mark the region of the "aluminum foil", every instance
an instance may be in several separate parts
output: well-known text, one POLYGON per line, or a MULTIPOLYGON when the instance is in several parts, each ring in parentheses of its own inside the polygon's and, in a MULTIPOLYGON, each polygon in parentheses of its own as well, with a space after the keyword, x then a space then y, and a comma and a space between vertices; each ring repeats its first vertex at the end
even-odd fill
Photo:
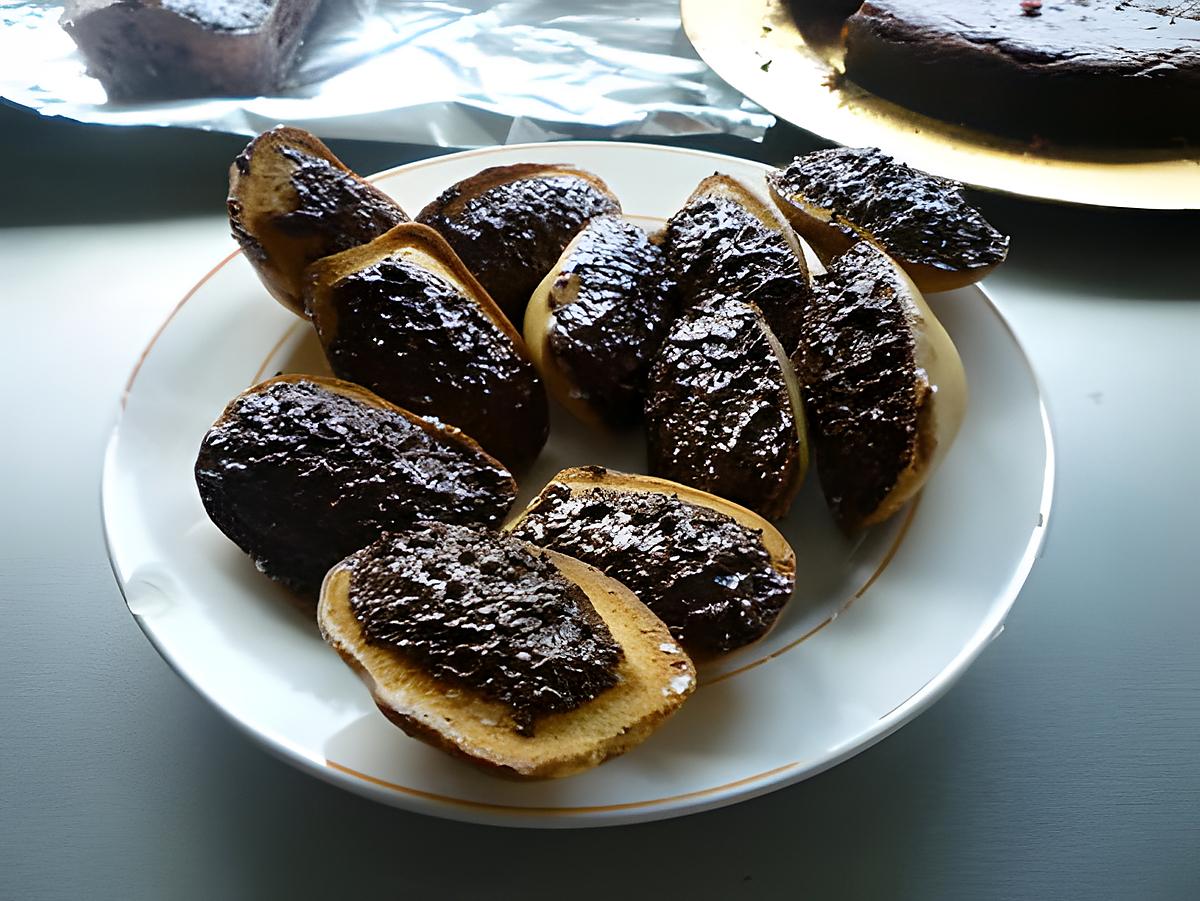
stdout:
POLYGON ((62 4, 0 0, 0 96, 41 113, 98 124, 181 126, 252 135, 279 122, 302 126, 324 137, 378 140, 461 147, 578 137, 670 136, 725 133, 758 140, 775 119, 723 82, 697 57, 680 26, 677 0, 529 0, 449 2, 426 0, 326 0, 307 34, 287 89, 278 96, 251 98, 209 98, 138 105, 109 105, 101 84, 86 74, 83 57, 58 23, 62 4))

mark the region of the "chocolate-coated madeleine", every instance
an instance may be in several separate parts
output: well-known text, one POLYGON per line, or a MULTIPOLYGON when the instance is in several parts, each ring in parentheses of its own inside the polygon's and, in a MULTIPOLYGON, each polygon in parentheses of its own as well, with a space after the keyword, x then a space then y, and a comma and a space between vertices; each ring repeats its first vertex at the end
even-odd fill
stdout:
POLYGON ((861 239, 869 239, 902 266, 920 290, 930 292, 949 290, 977 282, 1006 258, 1009 239, 998 232, 965 200, 962 184, 916 170, 873 148, 834 148, 797 157, 790 165, 767 176, 772 195, 795 229, 812 245, 826 264, 861 239))
POLYGON ((348 169, 319 139, 302 129, 280 126, 255 137, 230 167, 227 206, 233 234, 268 291, 282 304, 303 317, 303 271, 314 261, 367 242, 409 218, 397 203, 384 193, 348 169))
POLYGON ((801 314, 810 292, 808 268, 802 251, 790 225, 774 203, 728 175, 716 174, 701 181, 684 206, 668 222, 661 237, 673 275, 678 282, 681 302, 686 307, 725 297, 757 305, 788 354, 798 340, 801 314))
POLYGON ((429 227, 409 222, 364 245, 318 262, 310 268, 306 302, 331 367, 336 376, 362 385, 407 410, 457 426, 510 467, 519 471, 536 457, 548 436, 548 411, 545 390, 522 339, 444 240, 429 227))
POLYGON ((965 374, 954 344, 905 271, 870 242, 859 242, 832 263, 826 276, 821 277, 805 318, 805 334, 793 361, 803 389, 818 472, 825 496, 836 520, 849 531, 884 521, 919 491, 953 441, 965 412, 967 393, 965 374))
POLYGON ((664 338, 676 311, 664 256, 641 228, 616 216, 596 216, 576 235, 534 293, 525 314, 524 335, 530 351, 552 395, 583 421, 621 427, 641 419, 647 374, 652 360, 664 338))
POLYGON ((571 166, 556 164, 521 164, 488 168, 446 189, 419 213, 416 220, 438 230, 513 323, 521 323, 529 297, 575 235, 593 216, 621 213, 620 203, 599 176, 571 166))
POLYGON ((795 554, 781 534, 760 516, 743 507, 699 490, 661 479, 612 471, 601 467, 585 467, 561 471, 517 518, 504 526, 518 539, 585 561, 628 587, 670 628, 673 635, 693 656, 705 658, 729 651, 761 638, 773 625, 794 590, 795 554))
POLYGON ((417 520, 431 517, 452 523, 497 526, 515 498, 516 486, 511 474, 458 429, 429 423, 357 386, 334 379, 289 374, 258 384, 234 398, 204 437, 194 469, 201 500, 212 521, 268 575, 313 600, 327 571, 342 558, 377 538, 383 530, 407 527, 417 520))
POLYGON ((380 711, 406 733, 497 774, 520 778, 561 777, 587 769, 636 745, 681 705, 695 687, 695 669, 666 628, 626 587, 575 559, 534 548, 500 532, 428 522, 380 538, 332 568, 322 588, 317 620, 326 639, 367 684, 380 711))
POLYGON ((732 298, 708 301, 684 313, 673 326, 651 369, 645 414, 651 473, 729 499, 772 520, 785 515, 804 477, 808 460, 804 418, 799 391, 788 357, 756 307, 732 298))

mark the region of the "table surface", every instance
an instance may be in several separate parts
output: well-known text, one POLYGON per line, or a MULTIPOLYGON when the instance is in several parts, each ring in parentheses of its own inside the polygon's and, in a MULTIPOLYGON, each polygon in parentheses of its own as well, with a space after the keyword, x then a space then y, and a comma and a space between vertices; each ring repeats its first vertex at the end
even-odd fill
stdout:
MULTIPOLYGON (((465 897, 605 897, 659 893, 698 898, 757 897, 987 899, 1200 898, 1200 600, 1193 558, 1200 531, 1200 377, 1193 358, 1200 347, 1200 217, 1061 208, 990 196, 980 201, 990 219, 1013 236, 1011 261, 986 284, 1026 347, 1044 384, 1057 442, 1058 480, 1049 540, 1001 636, 946 698, 899 733, 830 772, 755 801, 694 817, 622 828, 537 833, 452 823, 379 806, 293 770, 250 743, 169 670, 128 615, 105 559, 98 507, 99 466, 121 387, 144 344, 181 295, 232 246, 223 216, 224 170, 243 140, 199 132, 86 128, 0 107, 0 310, 8 323, 0 365, 12 392, 0 449, 4 623, 0 631, 0 895, 16 898, 121 898, 310 897, 350 889, 465 897)), ((815 146, 802 132, 779 128, 760 146, 713 139, 681 142, 776 161, 815 146)), ((353 168, 368 172, 437 152, 426 148, 341 142, 334 147, 353 168)))

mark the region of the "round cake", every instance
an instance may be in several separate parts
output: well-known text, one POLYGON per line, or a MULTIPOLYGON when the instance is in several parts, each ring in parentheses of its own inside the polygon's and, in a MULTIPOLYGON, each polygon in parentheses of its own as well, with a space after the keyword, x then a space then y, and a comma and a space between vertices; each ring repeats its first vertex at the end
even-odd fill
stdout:
POLYGON ((927 0, 869 0, 861 3, 825 0, 792 0, 794 8, 808 15, 846 15, 842 30, 846 78, 880 96, 939 119, 1024 138, 1144 145, 1160 145, 1200 138, 1200 0, 927 0))

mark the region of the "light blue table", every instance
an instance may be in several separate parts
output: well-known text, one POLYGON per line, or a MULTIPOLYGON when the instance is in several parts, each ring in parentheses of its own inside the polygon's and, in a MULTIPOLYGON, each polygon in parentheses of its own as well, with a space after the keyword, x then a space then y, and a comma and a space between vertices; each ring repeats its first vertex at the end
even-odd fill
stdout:
MULTIPOLYGON (((0 451, 0 575, 4 599, 0 643, 0 895, 6 898, 181 899, 296 897, 623 898, 1191 899, 1200 897, 1200 387, 1200 217, 1084 212, 987 197, 987 214, 1014 235, 1011 262, 987 284, 1026 345, 1045 385, 1056 431, 1060 475, 1046 550, 1000 637, 948 697, 895 736, 825 775, 756 801, 692 818, 610 830, 531 834, 426 819, 369 803, 289 769, 246 741, 169 671, 128 616, 108 568, 100 532, 97 484, 101 454, 120 388, 140 350, 171 305, 229 246, 222 217, 223 169, 242 142, 200 133, 96 130, 0 110, 0 281, 5 400, 0 451)), ((412 148, 340 144, 348 163, 369 172, 426 153, 412 148)), ((763 150, 772 160, 808 146, 797 133, 780 131, 763 150)))

